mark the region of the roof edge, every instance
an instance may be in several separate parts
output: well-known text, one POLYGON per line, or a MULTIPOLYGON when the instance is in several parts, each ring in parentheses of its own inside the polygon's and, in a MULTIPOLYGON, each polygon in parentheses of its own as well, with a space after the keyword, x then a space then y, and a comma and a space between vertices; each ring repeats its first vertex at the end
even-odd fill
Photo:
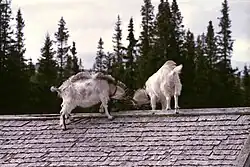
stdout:
POLYGON ((238 167, 249 167, 250 165, 250 134, 244 144, 244 146, 237 158, 236 161, 236 162, 235 166, 238 167))
MULTIPOLYGON (((167 110, 169 111, 163 110, 135 110, 125 111, 113 112, 112 115, 116 117, 135 116, 135 117, 144 116, 190 116, 211 115, 250 115, 250 107, 237 107, 233 108, 210 108, 190 109, 180 109, 178 114, 175 114, 175 110, 167 110)), ((22 115, 0 115, 0 120, 40 120, 57 119, 59 118, 59 114, 24 114, 22 115)), ((74 118, 93 117, 105 117, 105 114, 99 113, 76 113, 72 114, 73 119, 74 118)))

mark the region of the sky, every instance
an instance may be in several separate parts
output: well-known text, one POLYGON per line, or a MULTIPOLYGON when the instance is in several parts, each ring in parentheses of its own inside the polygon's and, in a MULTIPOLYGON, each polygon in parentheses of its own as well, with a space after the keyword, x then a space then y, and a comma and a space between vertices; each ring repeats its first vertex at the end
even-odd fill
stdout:
MULTIPOLYGON (((57 0, 12 0, 12 8, 13 16, 15 16, 18 8, 20 8, 26 25, 24 29, 26 50, 25 57, 28 58, 32 58, 33 62, 37 62, 37 60, 40 56, 40 50, 44 43, 46 32, 50 33, 51 39, 55 39, 54 34, 58 28, 58 23, 62 15, 66 23, 66 27, 68 28, 70 37, 68 43, 70 46, 74 40, 76 43, 77 55, 82 59, 84 68, 92 68, 96 54, 98 41, 102 36, 105 51, 113 51, 112 37, 114 32, 114 27, 118 14, 119 14, 122 21, 122 28, 123 44, 126 46, 128 42, 126 41, 129 19, 133 16, 135 27, 135 36, 138 37, 141 30, 141 17, 140 10, 144 0, 57 0)), ((246 11, 250 11, 250 0, 228 0, 230 8, 230 17, 232 21, 232 28, 234 43, 234 50, 232 58, 234 67, 236 65, 241 66, 250 61, 250 13, 246 11)), ((218 21, 217 17, 220 17, 221 4, 223 0, 177 0, 178 4, 182 14, 185 28, 188 28, 196 35, 206 32, 207 27, 209 20, 212 20, 216 31, 219 31, 218 26, 218 21)), ((152 0, 156 13, 160 0, 152 0)))

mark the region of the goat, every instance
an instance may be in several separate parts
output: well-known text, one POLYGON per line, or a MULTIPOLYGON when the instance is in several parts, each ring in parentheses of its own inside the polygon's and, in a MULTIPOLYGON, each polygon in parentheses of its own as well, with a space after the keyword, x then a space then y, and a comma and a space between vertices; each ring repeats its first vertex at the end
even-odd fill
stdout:
POLYGON ((108 103, 110 98, 117 99, 122 99, 125 93, 125 84, 119 81, 117 81, 110 75, 105 75, 100 72, 93 74, 88 73, 90 72, 80 72, 75 75, 71 76, 70 78, 63 82, 61 86, 57 89, 54 85, 50 87, 51 92, 57 92, 59 97, 61 97, 63 101, 62 100, 60 115, 60 121, 59 125, 65 130, 66 128, 65 119, 68 118, 72 110, 78 106, 84 108, 90 107, 97 104, 101 102, 101 105, 99 111, 103 113, 103 109, 108 119, 113 119, 108 110, 108 103))
POLYGON ((162 107, 162 109, 166 109, 167 110, 171 109, 170 105, 171 99, 174 95, 176 113, 177 113, 177 109, 179 109, 178 101, 178 97, 180 96, 182 88, 182 85, 179 77, 179 73, 181 72, 183 65, 181 64, 177 66, 175 62, 171 60, 167 60, 164 64, 159 70, 150 77, 147 80, 143 89, 139 89, 135 92, 133 97, 134 105, 141 105, 151 103, 151 106, 152 110, 156 110, 156 102, 160 102, 162 107))

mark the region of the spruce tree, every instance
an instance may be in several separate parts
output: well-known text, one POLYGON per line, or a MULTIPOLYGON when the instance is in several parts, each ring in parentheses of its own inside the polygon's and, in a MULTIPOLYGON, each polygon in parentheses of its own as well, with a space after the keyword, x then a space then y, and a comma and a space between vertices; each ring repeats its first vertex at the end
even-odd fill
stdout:
POLYGON ((124 58, 126 61, 126 69, 131 69, 133 68, 133 64, 137 56, 136 53, 137 55, 136 45, 137 47, 137 40, 135 39, 134 32, 134 26, 133 19, 131 16, 130 21, 128 27, 128 33, 129 31, 127 38, 127 39, 129 42, 129 43, 126 50, 127 50, 127 54, 124 57, 124 58))
POLYGON ((16 21, 15 38, 13 41, 14 42, 13 47, 13 49, 11 49, 11 54, 10 58, 12 66, 12 70, 11 72, 13 73, 12 77, 13 77, 12 81, 20 84, 14 85, 18 91, 16 91, 17 95, 15 96, 20 104, 19 109, 19 110, 23 110, 29 106, 28 103, 29 103, 28 98, 30 89, 29 82, 30 82, 28 74, 26 61, 24 57, 24 54, 26 50, 25 48, 24 41, 25 40, 24 35, 24 29, 25 25, 23 17, 20 9, 18 9, 15 20, 16 21))
POLYGON ((210 98, 209 100, 209 94, 211 90, 211 88, 209 84, 208 73, 209 69, 208 65, 208 61, 205 55, 205 47, 204 34, 201 35, 198 35, 196 42, 195 53, 195 73, 194 86, 194 90, 193 94, 195 95, 195 98, 192 99, 196 102, 196 107, 208 107, 211 100, 210 98))
POLYGON ((150 45, 151 47, 153 45, 154 35, 154 7, 152 4, 151 0, 144 0, 144 4, 141 8, 142 21, 141 25, 142 27, 142 31, 140 37, 139 36, 140 42, 140 52, 141 56, 145 56, 149 53, 150 49, 150 45))
POLYGON ((113 44, 114 52, 114 60, 112 66, 112 75, 117 79, 123 81, 124 68, 123 63, 124 48, 122 42, 122 37, 121 20, 119 14, 117 17, 117 22, 115 24, 115 32, 113 36, 113 44))
POLYGON ((182 59, 182 57, 181 57, 183 53, 184 48, 183 47, 185 35, 185 31, 183 22, 183 18, 181 14, 181 12, 177 3, 177 0, 173 0, 171 6, 171 14, 173 30, 171 31, 172 33, 171 43, 172 51, 172 59, 176 61, 176 63, 180 63, 182 59))
POLYGON ((218 91, 220 91, 221 87, 220 88, 221 83, 217 81, 221 80, 220 79, 220 77, 218 73, 218 66, 217 66, 219 58, 217 52, 218 52, 217 45, 217 39, 215 35, 214 29, 212 21, 209 21, 208 23, 207 30, 205 38, 205 47, 204 49, 206 57, 208 64, 208 74, 207 72, 209 86, 210 90, 208 96, 210 103, 211 106, 219 106, 221 101, 218 95, 218 91))
POLYGON ((158 7, 158 12, 156 16, 156 29, 155 33, 156 35, 155 48, 155 52, 158 56, 156 60, 157 64, 157 67, 153 71, 160 68, 168 59, 173 59, 171 44, 170 34, 173 34, 173 26, 171 20, 171 15, 170 6, 168 2, 169 1, 165 2, 162 0, 158 7))
MULTIPOLYGON (((23 19, 22 14, 20 9, 18 9, 16 17, 16 25, 15 38, 15 42, 13 52, 15 52, 16 53, 11 56, 15 59, 15 64, 17 68, 20 73, 20 74, 16 75, 19 77, 20 82, 23 82, 24 85, 23 86, 27 85, 29 80, 27 72, 27 68, 26 61, 24 57, 24 54, 26 50, 24 42, 25 41, 24 34, 24 30, 25 24, 23 19), (14 56, 15 54, 16 56, 16 57, 14 56)), ((26 91, 28 91, 27 89, 26 91)))
POLYGON ((24 62, 24 56, 23 56, 26 50, 24 47, 25 47, 24 42, 25 38, 24 40, 24 34, 23 29, 25 26, 24 19, 23 21, 21 10, 19 7, 16 18, 17 25, 16 23, 16 30, 17 30, 15 34, 16 36, 16 47, 17 51, 20 56, 20 61, 23 62, 24 62))
POLYGON ((36 71, 35 65, 33 63, 31 58, 28 59, 27 68, 27 75, 29 79, 31 82, 35 82, 34 78, 36 71))
POLYGON ((125 69, 126 67, 125 76, 126 80, 125 84, 131 89, 133 89, 135 88, 135 84, 134 83, 136 82, 135 73, 135 63, 137 56, 137 48, 136 50, 137 40, 135 39, 134 32, 134 26, 133 19, 131 16, 130 21, 128 26, 128 30, 129 32, 127 38, 127 39, 129 42, 128 46, 127 47, 127 52, 125 56, 124 55, 125 63, 125 69))
POLYGON ((219 17, 219 26, 220 30, 218 33, 218 45, 220 60, 219 58, 220 64, 220 68, 223 72, 227 73, 230 71, 231 67, 231 58, 233 50, 233 43, 231 27, 231 21, 229 17, 229 11, 228 1, 226 0, 224 0, 223 4, 222 2, 222 7, 221 11, 222 17, 219 17))
POLYGON ((111 76, 112 72, 112 68, 114 56, 113 53, 109 52, 108 51, 105 55, 105 60, 106 70, 107 74, 110 74, 111 76))
POLYGON ((186 34, 186 37, 184 45, 185 50, 184 54, 185 58, 183 65, 183 69, 181 75, 182 82, 186 84, 183 84, 183 90, 182 97, 179 98, 183 100, 179 100, 184 104, 182 105, 188 108, 191 107, 193 107, 198 104, 194 101, 192 99, 194 95, 193 94, 194 90, 195 76, 195 46, 194 35, 189 29, 186 34))
POLYGON ((122 63, 123 53, 122 38, 121 20, 119 14, 117 17, 117 22, 115 24, 115 32, 113 37, 113 41, 114 45, 113 44, 114 50, 114 51, 116 58, 116 62, 120 64, 122 63))
POLYGON ((73 62, 72 67, 73 74, 75 74, 79 72, 80 72, 80 68, 77 56, 75 55, 77 54, 76 49, 75 43, 73 40, 72 48, 70 49, 72 56, 72 64, 73 62))
POLYGON ((93 65, 93 70, 97 72, 104 72, 104 73, 106 72, 106 68, 104 62, 105 64, 105 54, 103 50, 104 49, 103 47, 104 43, 101 37, 98 42, 97 50, 97 54, 95 60, 94 67, 93 65))
POLYGON ((37 113, 38 107, 39 101, 40 103, 41 96, 43 96, 43 94, 39 92, 43 92, 40 89, 37 79, 37 75, 36 77, 37 72, 36 65, 33 63, 31 58, 29 58, 27 64, 27 68, 26 70, 27 76, 29 80, 28 87, 29 87, 28 98, 25 100, 28 102, 28 106, 26 111, 24 112, 27 113, 37 113))
POLYGON ((40 109, 47 109, 48 111, 52 108, 55 107, 56 102, 55 97, 55 95, 50 93, 50 87, 53 85, 58 85, 57 79, 56 77, 58 72, 57 63, 54 57, 56 52, 53 49, 53 43, 51 39, 49 34, 47 32, 45 39, 44 45, 41 49, 41 57, 38 59, 39 63, 37 78, 40 90, 38 93, 41 95, 39 96, 40 102, 40 109))
POLYGON ((217 43, 216 37, 214 31, 214 29, 212 21, 209 21, 209 24, 207 28, 206 39, 206 46, 205 51, 206 49, 206 54, 209 64, 210 68, 213 69, 214 69, 218 61, 217 51, 217 47, 216 43, 217 43))
POLYGON ((84 71, 84 68, 81 57, 79 60, 79 69, 80 71, 84 71))
POLYGON ((65 79, 68 78, 74 74, 73 69, 73 59, 71 55, 67 54, 65 67, 64 68, 64 77, 65 79))
POLYGON ((58 61, 59 67, 59 77, 58 75, 59 82, 60 82, 67 77, 64 77, 64 69, 67 63, 68 55, 68 51, 70 47, 68 46, 67 41, 68 43, 69 33, 68 28, 66 28, 66 23, 63 17, 61 17, 59 21, 58 27, 58 31, 55 33, 55 37, 57 41, 57 56, 59 63, 58 61))
POLYGON ((49 34, 47 32, 45 39, 44 45, 41 49, 41 57, 38 59, 39 63, 38 74, 37 78, 40 84, 41 84, 44 86, 49 87, 52 85, 58 84, 57 83, 56 77, 57 75, 57 64, 55 58, 54 59, 55 52, 53 49, 53 43, 51 39, 49 34))
POLYGON ((138 88, 143 86, 146 80, 151 74, 153 71, 152 67, 151 69, 150 59, 155 55, 153 52, 154 39, 155 29, 155 25, 154 18, 155 20, 154 11, 154 7, 152 4, 151 0, 143 0, 144 3, 141 8, 142 23, 141 24, 142 30, 139 37, 139 51, 140 55, 137 61, 138 65, 138 71, 136 72, 138 76, 137 75, 138 80, 136 88, 137 87, 138 88))
MULTIPOLYGON (((6 75, 8 76, 7 72, 10 70, 7 70, 8 66, 8 58, 10 53, 11 47, 13 43, 13 39, 12 38, 13 32, 11 28, 10 21, 12 20, 11 13, 12 15, 11 5, 11 1, 9 0, 1 0, 0 3, 0 71, 2 75, 2 77, 6 77, 6 75)), ((6 79, 1 80, 3 81, 3 80, 7 81, 6 79)))
POLYGON ((233 50, 233 43, 231 27, 231 21, 229 17, 229 8, 228 1, 224 0, 222 4, 222 6, 221 13, 222 15, 223 16, 219 17, 219 26, 220 30, 218 33, 218 52, 219 56, 218 67, 220 78, 219 84, 220 83, 221 83, 220 87, 219 92, 217 92, 220 99, 220 105, 224 107, 228 106, 235 106, 237 102, 238 104, 240 98, 238 95, 240 90, 237 88, 235 83, 236 81, 235 73, 238 69, 232 69, 231 64, 231 58, 233 50))
POLYGON ((244 89, 244 106, 249 106, 250 104, 250 80, 249 69, 245 64, 243 72, 243 85, 242 85, 244 89))
POLYGON ((21 93, 23 89, 24 83, 19 79, 23 76, 20 71, 21 70, 19 65, 20 63, 17 51, 16 53, 15 44, 14 33, 11 26, 12 17, 11 2, 10 0, 1 0, 0 3, 0 72, 1 76, 0 83, 0 91, 1 97, 0 101, 1 111, 4 112, 8 111, 15 113, 21 112, 24 108, 25 104, 25 96, 21 93))
POLYGON ((5 80, 7 83, 8 74, 9 70, 8 69, 8 59, 10 56, 11 48, 13 44, 13 40, 12 38, 13 32, 11 28, 10 21, 12 20, 11 13, 12 15, 11 6, 11 1, 9 0, 1 0, 0 3, 0 67, 1 79, 0 83, 3 83, 5 80))

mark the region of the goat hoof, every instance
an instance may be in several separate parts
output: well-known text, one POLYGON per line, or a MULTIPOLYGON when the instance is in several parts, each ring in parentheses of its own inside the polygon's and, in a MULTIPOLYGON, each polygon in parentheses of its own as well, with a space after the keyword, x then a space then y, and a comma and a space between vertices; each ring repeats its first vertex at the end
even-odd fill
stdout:
POLYGON ((61 125, 61 128, 64 132, 66 129, 66 125, 61 125))
POLYGON ((69 119, 68 120, 72 119, 72 115, 70 114, 69 114, 65 116, 65 119, 69 119))
POLYGON ((62 127, 63 125, 63 124, 60 120, 59 126, 62 127))
POLYGON ((113 120, 115 118, 113 116, 109 116, 108 118, 109 120, 113 120))
POLYGON ((73 117, 69 117, 68 121, 69 119, 69 123, 70 122, 74 120, 74 118, 73 117))
POLYGON ((67 124, 68 124, 72 121, 70 119, 66 119, 65 122, 67 124))
POLYGON ((179 111, 177 111, 181 108, 180 107, 176 107, 175 109, 175 113, 178 114, 179 114, 179 111))

